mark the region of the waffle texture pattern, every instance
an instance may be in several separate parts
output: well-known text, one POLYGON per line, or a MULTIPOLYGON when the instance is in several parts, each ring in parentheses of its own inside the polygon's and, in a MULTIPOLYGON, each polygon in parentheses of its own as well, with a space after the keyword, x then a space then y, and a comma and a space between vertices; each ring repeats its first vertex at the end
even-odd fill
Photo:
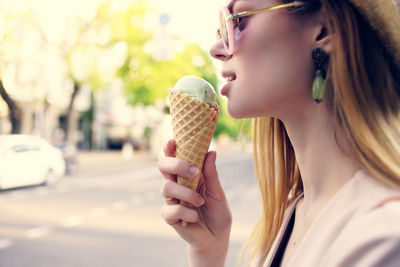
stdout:
MULTIPOLYGON (((201 172, 205 156, 208 151, 217 122, 219 115, 219 110, 217 105, 216 108, 209 107, 209 105, 203 102, 176 91, 169 90, 169 96, 171 116, 174 136, 174 139, 176 143, 176 157, 187 161, 197 167, 201 172)), ((178 183, 186 186, 196 191, 201 173, 197 177, 188 179, 180 176, 178 176, 178 183)))

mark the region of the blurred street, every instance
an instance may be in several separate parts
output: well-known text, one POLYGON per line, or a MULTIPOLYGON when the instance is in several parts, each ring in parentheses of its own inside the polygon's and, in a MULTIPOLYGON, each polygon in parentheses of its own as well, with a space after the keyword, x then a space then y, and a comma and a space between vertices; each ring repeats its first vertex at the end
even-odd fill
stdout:
POLYGON ((218 151, 217 168, 231 206, 234 220, 230 249, 226 266, 235 266, 240 249, 254 226, 260 210, 259 194, 253 173, 251 155, 238 151, 249 151, 251 119, 236 120, 228 115, 226 98, 219 96, 220 81, 226 80, 216 75, 221 71, 217 60, 209 56, 208 50, 215 42, 214 33, 219 24, 218 12, 221 3, 211 0, 198 1, 124 0, 61 0, 57 1, 3 0, 0 4, 0 137, 0 246, 0 267, 135 266, 187 266, 186 246, 171 227, 165 224, 160 215, 163 199, 159 190, 163 180, 156 167, 160 147, 173 136, 168 92, 182 76, 193 75, 207 80, 216 90, 220 114, 211 145, 218 151), (48 184, 44 186, 25 186, 33 184, 48 184), (211 14, 204 20, 205 13, 211 14))
MULTIPOLYGON (((50 186, 41 186, 10 190, 0 192, 0 266, 15 267, 30 266, 51 267, 83 266, 87 267, 96 266, 145 266, 187 266, 186 249, 185 243, 179 239, 176 233, 161 220, 160 211, 163 201, 160 193, 161 177, 156 168, 156 160, 144 153, 138 153, 128 160, 124 160, 120 151, 109 152, 81 152, 78 157, 79 169, 75 175, 63 177, 57 184, 50 186)), ((234 153, 226 154, 220 153, 217 159, 218 171, 231 206, 234 222, 231 238, 231 245, 226 266, 234 266, 241 247, 254 225, 260 210, 259 194, 253 173, 251 155, 244 153, 234 153)))

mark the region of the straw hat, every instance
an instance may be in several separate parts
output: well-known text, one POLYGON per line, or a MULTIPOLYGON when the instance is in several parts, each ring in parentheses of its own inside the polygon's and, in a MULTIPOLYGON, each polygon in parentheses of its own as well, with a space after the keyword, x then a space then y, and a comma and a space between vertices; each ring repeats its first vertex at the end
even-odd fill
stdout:
POLYGON ((389 53, 394 57, 394 61, 400 70, 400 0, 350 0, 353 4, 360 12, 368 22, 373 30, 376 32, 382 43, 389 53))

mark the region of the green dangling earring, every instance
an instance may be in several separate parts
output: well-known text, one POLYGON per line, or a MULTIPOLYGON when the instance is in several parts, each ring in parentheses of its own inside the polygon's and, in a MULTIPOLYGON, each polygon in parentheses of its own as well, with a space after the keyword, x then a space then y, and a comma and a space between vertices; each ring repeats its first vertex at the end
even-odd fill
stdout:
POLYGON ((314 75, 314 79, 312 89, 312 96, 315 102, 317 103, 321 103, 325 97, 327 92, 327 90, 325 82, 326 76, 326 72, 323 68, 327 60, 327 55, 325 51, 321 48, 314 48, 312 52, 312 57, 314 62, 316 66, 316 70, 314 75))

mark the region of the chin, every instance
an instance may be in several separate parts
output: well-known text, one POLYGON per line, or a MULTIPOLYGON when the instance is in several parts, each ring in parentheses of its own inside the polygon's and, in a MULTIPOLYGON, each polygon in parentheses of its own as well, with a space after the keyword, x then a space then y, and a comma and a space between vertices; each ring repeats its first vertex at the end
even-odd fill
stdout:
POLYGON ((235 114, 233 114, 229 112, 229 114, 232 118, 238 120, 246 118, 245 117, 235 114))
POLYGON ((241 119, 242 117, 241 118, 241 113, 236 109, 230 105, 229 106, 229 102, 228 101, 227 109, 228 113, 232 118, 237 119, 241 119))
POLYGON ((227 110, 230 116, 235 119, 240 120, 238 119, 252 118, 255 116, 251 114, 250 115, 247 109, 247 112, 236 107, 231 107, 233 106, 229 105, 229 101, 228 103, 227 110))

